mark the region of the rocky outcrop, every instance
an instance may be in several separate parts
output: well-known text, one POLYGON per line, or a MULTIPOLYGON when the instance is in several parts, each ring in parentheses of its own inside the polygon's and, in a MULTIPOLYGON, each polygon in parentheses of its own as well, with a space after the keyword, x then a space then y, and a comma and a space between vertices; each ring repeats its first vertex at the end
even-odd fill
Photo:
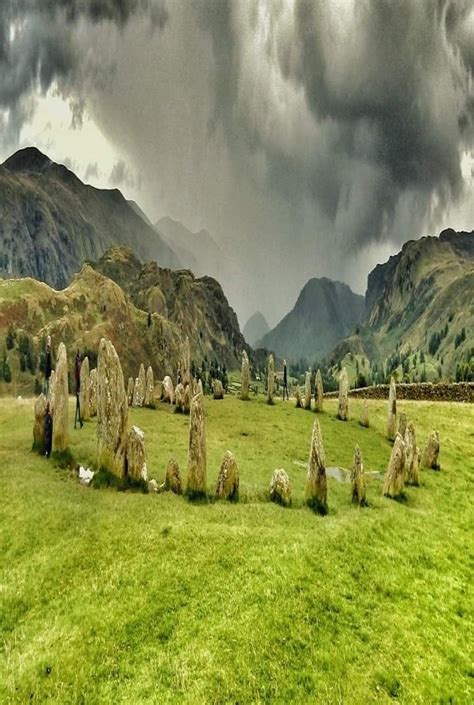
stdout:
POLYGON ((352 502, 361 506, 366 506, 366 486, 364 468, 361 450, 357 444, 355 448, 351 473, 352 497, 352 502))
POLYGON ((348 379, 347 372, 345 367, 343 367, 340 374, 339 383, 339 396, 337 416, 340 420, 347 421, 348 419, 348 400, 349 384, 348 379))
POLYGON ((311 410, 311 399, 312 395, 311 388, 311 372, 306 370, 305 381, 305 391, 304 408, 307 410, 311 410))
POLYGON ((387 430, 386 434, 389 441, 394 441, 397 430, 397 419, 396 396, 396 389, 395 382, 393 377, 391 377, 389 393, 388 405, 387 422, 387 430))
POLYGON ((207 485, 207 461, 204 410, 202 404, 202 397, 198 395, 192 399, 191 405, 189 439, 188 461, 187 494, 190 498, 206 497, 207 485))
POLYGON ((387 497, 395 499, 402 496, 404 488, 405 466, 405 444, 401 436, 397 433, 395 437, 394 444, 392 450, 388 467, 384 478, 383 493, 387 497))
POLYGON ((89 421, 91 416, 90 409, 90 385, 89 360, 87 356, 85 356, 81 364, 80 373, 80 402, 81 416, 83 421, 89 421))
POLYGON ((325 456, 321 430, 317 417, 314 421, 312 435, 305 489, 305 500, 309 507, 322 514, 327 514, 327 483, 325 463, 325 456))
POLYGON ((323 410, 324 396, 324 392, 321 372, 319 368, 316 373, 315 384, 315 412, 322 412, 323 410))
POLYGON ((97 463, 99 468, 105 468, 122 480, 125 474, 126 449, 128 437, 127 431, 128 413, 128 405, 125 390, 123 374, 118 355, 112 343, 107 339, 103 338, 100 343, 99 348, 97 372, 97 463))
POLYGON ((146 455, 144 432, 136 426, 132 426, 128 434, 126 448, 125 476, 136 482, 142 480, 147 482, 148 478, 146 455))
POLYGON ((428 469, 440 470, 439 459, 440 446, 439 435, 439 431, 433 430, 430 434, 420 462, 422 467, 428 469))
POLYGON ((250 369, 248 356, 246 351, 244 349, 242 356, 241 379, 241 399, 245 401, 249 400, 250 374, 250 369))
POLYGON ((67 354, 65 345, 61 342, 58 349, 54 380, 54 387, 52 392, 54 401, 53 412, 53 452, 64 452, 68 447, 68 373, 67 354))
POLYGON ((284 469, 276 469, 273 473, 271 480, 269 491, 270 500, 276 503, 286 507, 290 506, 292 501, 290 481, 288 475, 284 469))
POLYGON ((235 457, 230 451, 226 451, 220 469, 218 476, 215 493, 216 498, 219 499, 234 501, 238 499, 239 489, 239 472, 235 457))
POLYGON ((274 390, 275 382, 274 363, 274 359, 272 353, 268 357, 268 361, 267 365, 268 369, 267 376, 267 403, 270 405, 274 403, 274 390))

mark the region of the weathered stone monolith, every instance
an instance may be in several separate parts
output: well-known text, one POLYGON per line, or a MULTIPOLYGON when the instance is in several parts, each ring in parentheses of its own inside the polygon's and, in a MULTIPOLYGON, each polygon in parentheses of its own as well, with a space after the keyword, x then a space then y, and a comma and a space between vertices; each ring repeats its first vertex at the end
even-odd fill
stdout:
POLYGON ((68 447, 68 376, 67 353, 64 343, 60 343, 58 350, 54 381, 54 387, 53 392, 54 396, 53 419, 53 439, 52 448, 53 452, 64 452, 68 447))
POLYGON ((95 368, 90 371, 89 380, 89 402, 90 416, 95 417, 97 413, 97 369, 95 368))
POLYGON ((311 443, 305 491, 305 502, 318 513, 327 514, 327 483, 325 463, 325 456, 322 435, 318 419, 314 420, 311 443))
POLYGON ((247 401, 249 398, 250 376, 250 369, 248 356, 246 351, 244 349, 242 356, 241 379, 241 399, 247 401))
POLYGON ((91 416, 90 411, 89 381, 90 377, 89 368, 89 360, 87 356, 82 361, 80 371, 80 406, 82 421, 89 421, 91 416))
POLYGON ((288 475, 284 469, 276 469, 273 473, 271 480, 269 491, 270 499, 271 501, 286 507, 291 506, 291 490, 290 481, 288 475))
POLYGON ((295 396, 295 404, 296 408, 302 408, 302 402, 301 393, 299 385, 296 387, 295 396))
POLYGON ((190 343, 189 338, 190 337, 186 336, 182 344, 181 351, 181 374, 182 376, 181 381, 184 387, 191 382, 191 364, 190 343))
POLYGON ((185 391, 184 387, 181 383, 177 383, 175 390, 175 399, 176 411, 179 412, 184 413, 185 401, 185 391))
POLYGON ((394 379, 392 375, 390 383, 389 395, 388 404, 387 427, 387 437, 389 441, 394 441, 397 430, 397 420, 396 397, 396 387, 394 379))
POLYGON ((419 484, 419 474, 418 451, 416 441, 416 435, 414 423, 410 420, 405 432, 405 449, 406 453, 405 462, 405 480, 407 484, 418 486, 419 484))
POLYGON ((401 436, 404 440, 407 428, 407 419, 406 414, 402 412, 399 416, 398 432, 401 436))
POLYGON ((135 384, 135 380, 131 377, 128 379, 127 396, 128 405, 131 406, 133 405, 134 395, 135 384))
POLYGON ((48 391, 48 400, 50 404, 50 409, 52 416, 54 413, 54 402, 55 392, 54 394, 55 384, 56 378, 55 371, 53 370, 50 377, 48 391))
POLYGON ((224 391, 222 383, 219 379, 214 379, 213 382, 213 398, 216 399, 223 399, 224 397, 224 391))
POLYGON ((136 426, 132 426, 127 436, 126 453, 125 472, 126 476, 135 481, 143 480, 147 482, 148 478, 144 432, 136 426))
POLYGON ((434 430, 430 434, 428 441, 422 456, 421 464, 422 468, 440 470, 439 460, 440 444, 438 431, 434 430))
POLYGON ((191 406, 189 440, 187 490, 187 495, 191 498, 197 498, 206 496, 207 484, 207 465, 204 410, 202 404, 202 398, 200 394, 192 399, 191 406))
POLYGON ((170 376, 166 375, 163 380, 162 387, 162 400, 167 403, 173 404, 175 400, 175 397, 173 383, 170 376))
POLYGON ((369 426, 369 421, 368 400, 364 399, 362 404, 360 420, 359 422, 362 427, 368 428, 369 426))
POLYGON ((182 490, 181 477, 180 473, 179 466, 176 460, 170 459, 167 465, 165 481, 164 486, 165 490, 171 491, 175 494, 180 495, 182 494, 182 490))
POLYGON ((305 389, 304 408, 307 410, 311 410, 311 399, 312 395, 311 390, 311 372, 306 370, 305 383, 305 389))
POLYGON ((364 468, 361 450, 356 444, 353 459, 353 463, 351 473, 352 495, 352 502, 361 506, 366 506, 366 486, 364 468))
POLYGON ((203 384, 201 378, 198 379, 197 388, 197 393, 203 395, 203 384))
POLYGON ((345 367, 343 367, 340 374, 339 381, 339 392, 338 407, 337 418, 344 421, 348 421, 348 400, 349 384, 348 379, 347 372, 345 367))
POLYGON ((44 394, 41 394, 36 400, 34 406, 34 416, 33 439, 33 445, 32 450, 44 456, 45 451, 45 431, 44 427, 46 408, 48 403, 44 394))
POLYGON ((123 373, 118 355, 112 343, 107 338, 102 338, 99 345, 99 350, 97 370, 97 464, 99 468, 105 468, 121 479, 124 477, 125 471, 126 449, 128 437, 127 431, 128 411, 128 406, 124 383, 123 373))
POLYGON ((191 399, 191 389, 190 385, 186 385, 184 388, 183 404, 183 408, 182 409, 184 414, 189 415, 190 411, 191 399))
POLYGON ((274 403, 274 388, 275 384, 274 365, 274 359, 272 354, 269 354, 268 359, 267 365, 268 369, 267 378, 267 403, 271 405, 274 403))
POLYGON ((394 442, 388 467, 385 476, 383 488, 383 494, 388 497, 393 498, 397 498, 401 496, 404 488, 405 458, 405 444, 401 436, 397 432, 394 442))
POLYGON ((151 366, 148 366, 146 374, 146 383, 144 404, 147 408, 154 407, 154 378, 153 371, 151 366))
POLYGON ((323 387, 322 376, 320 370, 318 369, 316 374, 315 383, 315 412, 323 412, 324 395, 324 391, 323 387))
POLYGON ((226 450, 220 469, 218 476, 215 493, 216 498, 234 501, 238 499, 239 489, 239 472, 235 457, 232 452, 226 450))
POLYGON ((133 402, 133 407, 142 407, 144 406, 146 390, 146 376, 145 369, 143 363, 142 363, 139 370, 139 374, 135 381, 134 389, 133 402))

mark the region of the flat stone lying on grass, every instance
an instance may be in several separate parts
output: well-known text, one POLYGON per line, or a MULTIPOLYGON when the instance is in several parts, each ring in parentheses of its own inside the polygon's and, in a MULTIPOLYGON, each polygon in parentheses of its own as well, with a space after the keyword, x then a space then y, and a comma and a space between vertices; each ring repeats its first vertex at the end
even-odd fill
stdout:
POLYGON ((167 465, 165 478, 164 489, 171 491, 175 494, 180 495, 182 494, 182 488, 180 471, 178 463, 175 459, 170 459, 167 465))
POLYGON ((45 422, 45 416, 47 404, 47 400, 43 393, 35 400, 34 409, 33 443, 33 450, 41 455, 45 454, 45 430, 44 426, 45 422))
POLYGON ((361 451, 358 445, 356 444, 353 459, 353 463, 351 475, 352 489, 352 502, 361 506, 366 506, 366 486, 364 468, 361 451))
POLYGON ((64 452, 68 447, 68 371, 66 347, 62 342, 59 346, 54 381, 53 433, 53 441, 52 448, 53 452, 64 452))
POLYGON ((189 431, 188 470, 187 486, 186 491, 188 495, 192 498, 206 495, 207 487, 207 461, 204 412, 201 395, 196 395, 191 402, 190 424, 189 431))
POLYGON ((216 498, 220 499, 233 500, 238 499, 239 487, 239 472, 235 457, 232 452, 228 450, 225 454, 219 471, 215 493, 216 498))
POLYGON ((405 460, 405 444, 401 436, 397 432, 394 443, 388 467, 386 472, 383 490, 384 495, 391 498, 397 498, 401 496, 403 492, 404 486, 405 460))
POLYGON ((288 475, 284 469, 276 469, 273 473, 271 480, 269 491, 270 501, 280 504, 287 507, 291 505, 291 490, 290 481, 288 475))
POLYGON ((305 491, 305 502, 318 513, 327 514, 327 483, 325 463, 325 456, 321 430, 317 417, 314 421, 312 435, 305 491))
POLYGON ((339 390, 338 407, 337 416, 340 420, 347 421, 349 415, 348 404, 348 400, 349 384, 348 379, 347 372, 345 367, 343 367, 339 379, 339 390))
POLYGON ((422 457, 421 464, 423 468, 429 469, 440 470, 439 459, 440 446, 439 433, 437 430, 432 430, 430 434, 424 451, 422 457))
POLYGON ((102 338, 99 345, 97 381, 97 461, 98 467, 107 469, 121 479, 125 476, 125 454, 127 442, 128 404, 124 383, 123 373, 118 355, 112 343, 108 339, 102 338))
POLYGON ((148 477, 144 433, 141 429, 133 425, 128 434, 126 449, 126 457, 125 472, 128 477, 135 481, 143 480, 146 481, 148 477))
POLYGON ((396 387, 394 379, 392 375, 390 385, 388 402, 387 425, 387 437, 389 441, 394 441, 397 430, 397 420, 396 397, 396 387))

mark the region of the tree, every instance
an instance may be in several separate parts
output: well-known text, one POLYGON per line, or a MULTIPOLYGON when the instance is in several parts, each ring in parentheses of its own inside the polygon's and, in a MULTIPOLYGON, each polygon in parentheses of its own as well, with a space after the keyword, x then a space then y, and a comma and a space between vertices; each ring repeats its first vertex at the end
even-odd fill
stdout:
POLYGON ((7 350, 10 350, 14 348, 15 343, 16 333, 14 329, 12 324, 10 324, 8 330, 6 337, 6 344, 7 350))
POLYGON ((3 367, 3 378, 6 383, 10 383, 12 379, 11 371, 8 356, 4 353, 2 369, 3 367))

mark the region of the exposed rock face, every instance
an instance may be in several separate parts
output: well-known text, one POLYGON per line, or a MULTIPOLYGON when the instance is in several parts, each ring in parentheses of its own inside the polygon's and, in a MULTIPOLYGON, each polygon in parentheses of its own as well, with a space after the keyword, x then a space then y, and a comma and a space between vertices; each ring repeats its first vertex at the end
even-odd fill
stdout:
POLYGON ((268 355, 268 360, 267 367, 268 365, 267 388, 267 404, 273 404, 274 402, 273 396, 274 396, 275 375, 274 374, 274 359, 272 354, 268 355))
POLYGON ((413 422, 410 422, 405 433, 405 448, 406 452, 405 467, 405 480, 408 484, 418 486, 419 484, 419 473, 418 450, 416 442, 416 434, 413 422))
POLYGON ((80 372, 80 402, 81 416, 83 421, 89 421, 91 416, 90 409, 89 379, 90 378, 89 369, 89 360, 87 356, 82 361, 80 372))
POLYGON ((241 400, 249 400, 250 375, 250 371, 248 355, 244 349, 242 356, 241 381, 241 400))
POLYGON ((276 469, 273 473, 271 480, 269 492, 270 500, 283 506, 291 506, 291 492, 290 481, 288 475, 284 469, 276 469))
POLYGON ((167 465, 166 471, 165 484, 165 489, 169 490, 178 495, 182 495, 182 490, 181 477, 180 473, 179 466, 176 460, 170 459, 167 465))
POLYGON ((395 382, 393 376, 390 382, 390 386, 388 404, 387 429, 387 437, 389 441, 394 441, 397 430, 397 420, 396 397, 396 387, 395 382))
POLYGON ((57 358, 55 371, 53 395, 54 395, 53 420, 53 452, 61 452, 66 450, 68 446, 68 372, 66 348, 64 343, 60 343, 57 358))
POLYGON ((352 492, 352 502, 357 504, 360 506, 366 506, 366 485, 363 461, 361 451, 358 445, 356 445, 354 454, 351 474, 352 492))
POLYGON ((146 482, 148 478, 144 432, 136 426, 132 426, 128 434, 126 449, 126 475, 136 481, 143 480, 146 482))
POLYGON ((438 431, 433 430, 430 434, 428 441, 422 456, 421 464, 423 468, 438 470, 440 470, 440 466, 438 461, 440 449, 439 435, 438 431))
POLYGON ((134 389, 133 402, 133 407, 143 407, 145 401, 146 387, 146 375, 143 363, 142 363, 139 370, 139 374, 135 381, 134 389))
POLYGON ((42 394, 35 400, 34 411, 34 418, 35 416, 33 431, 33 450, 44 456, 45 448, 45 443, 44 422, 47 404, 47 398, 42 394))
POLYGON ((402 437, 404 440, 407 428, 407 418, 405 413, 400 413, 399 419, 398 432, 402 437))
POLYGON ((91 370, 89 377, 89 402, 90 416, 95 417, 97 413, 97 369, 95 368, 91 370))
POLYGON ((187 335, 182 345, 181 354, 181 371, 182 377, 181 381, 184 387, 185 386, 191 383, 191 364, 190 343, 189 338, 187 335))
POLYGON ((349 384, 348 379, 347 372, 344 366, 340 374, 339 383, 339 397, 337 417, 341 420, 345 421, 348 420, 348 400, 349 384))
POLYGON ((204 410, 202 404, 202 399, 201 395, 197 395, 192 399, 191 406, 188 460, 187 494, 192 498, 206 495, 207 486, 207 464, 204 410))
POLYGON ((175 389, 175 398, 176 410, 184 414, 185 406, 185 390, 182 384, 178 383, 175 389))
POLYGON ((322 376, 320 370, 318 369, 316 374, 315 383, 315 412, 322 412, 323 410, 324 391, 323 387, 322 376))
POLYGON ((307 476, 305 490, 305 499, 307 504, 320 514, 327 514, 327 482, 325 464, 325 455, 321 431, 318 419, 314 420, 307 476))
POLYGON ((173 383, 170 376, 166 375, 163 380, 162 387, 162 401, 168 403, 173 404, 175 400, 175 395, 174 390, 173 383))
POLYGON ((153 371, 151 366, 148 366, 146 374, 146 383, 145 396, 144 403, 146 407, 150 407, 154 406, 154 380, 153 371))
POLYGON ((360 425, 366 428, 370 427, 369 426, 369 418, 368 403, 367 399, 364 399, 363 402, 362 408, 361 410, 360 425))
POLYGON ((226 451, 220 469, 217 481, 215 495, 217 499, 237 500, 239 491, 239 472, 235 457, 230 451, 226 451))
POLYGON ((133 378, 131 376, 128 381, 127 393, 127 397, 128 405, 131 406, 133 405, 134 395, 135 382, 133 378))
POLYGON ((213 382, 213 395, 214 399, 223 399, 224 397, 224 391, 223 386, 221 381, 217 379, 216 378, 213 382))
POLYGON ((125 457, 127 442, 128 405, 125 390, 123 374, 118 355, 113 345, 108 339, 102 338, 99 347, 97 374, 97 457, 98 467, 108 469, 118 477, 123 479, 125 472, 125 457))
POLYGON ((296 408, 302 408, 302 401, 300 387, 298 386, 296 387, 295 398, 295 404, 296 408))
POLYGON ((404 488, 405 464, 405 444, 399 433, 397 433, 394 442, 388 467, 385 476, 383 491, 384 495, 391 498, 396 498, 401 496, 404 488))
POLYGON ((311 395, 312 397, 311 388, 311 375, 310 371, 306 371, 305 384, 305 399, 304 408, 307 410, 311 410, 311 395))

